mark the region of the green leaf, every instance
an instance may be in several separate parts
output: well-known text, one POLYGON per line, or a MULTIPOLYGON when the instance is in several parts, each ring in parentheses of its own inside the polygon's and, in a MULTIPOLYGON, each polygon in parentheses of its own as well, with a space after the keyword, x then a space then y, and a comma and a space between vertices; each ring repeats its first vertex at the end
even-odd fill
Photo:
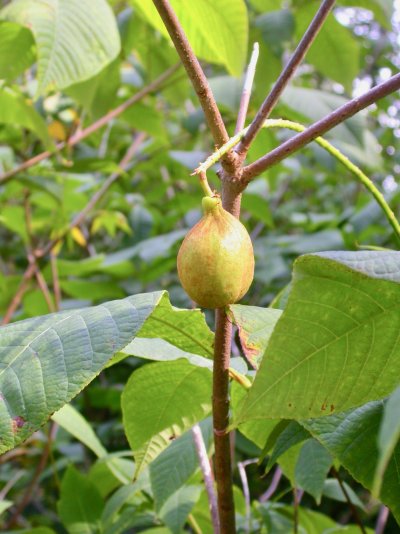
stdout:
POLYGON ((113 494, 107 502, 104 508, 101 519, 104 529, 107 533, 108 530, 117 518, 119 513, 122 508, 129 500, 133 496, 140 491, 151 492, 151 490, 148 470, 144 470, 135 482, 121 487, 113 494))
MULTIPOLYGON (((153 492, 156 512, 159 512, 161 508, 173 494, 183 486, 195 472, 199 466, 199 461, 193 439, 191 429, 180 437, 173 441, 171 445, 158 456, 150 465, 150 475, 151 485, 153 492)), ((212 430, 211 421, 208 419, 200 424, 205 444, 208 450, 212 439, 212 430)))
POLYGON ((202 486, 194 486, 185 486, 180 489, 170 496, 161 509, 159 514, 162 521, 169 527, 173 534, 180 534, 190 512, 193 507, 199 498, 202 490, 202 486))
POLYGON ((126 295, 125 291, 116 283, 112 281, 100 281, 82 280, 76 279, 70 280, 60 279, 60 286, 64 293, 75 298, 84 299, 95 301, 103 300, 109 298, 120 298, 126 295))
MULTIPOLYGON (((249 440, 253 442, 259 449, 263 449, 267 441, 274 432, 277 426, 282 421, 276 420, 251 420, 253 421, 243 422, 239 427, 240 432, 249 440)), ((235 414, 245 394, 245 389, 236 382, 232 382, 231 387, 231 403, 232 413, 235 414)))
MULTIPOLYGON (((333 456, 337 458, 356 480, 368 489, 372 489, 378 456, 377 439, 383 415, 384 405, 382 401, 369 403, 356 409, 327 417, 305 420, 300 423, 319 441, 320 441, 333 456)), ((398 523, 400 524, 400 474, 398 468, 400 461, 400 447, 398 443, 383 477, 380 499, 390 508, 398 523)))
POLYGON ((27 29, 23 28, 19 25, 11 22, 0 22, 0 78, 9 81, 13 80, 27 69, 33 62, 35 58, 34 53, 34 41, 31 32, 27 29))
POLYGON ((400 388, 399 386, 389 398, 385 405, 384 412, 378 436, 379 460, 376 469, 373 487, 373 492, 375 495, 379 495, 380 489, 384 474, 398 442, 400 438, 400 418, 399 414, 400 398, 400 388))
MULTIPOLYGON (((297 113, 304 117, 309 117, 312 121, 316 121, 322 118, 334 110, 348 102, 347 99, 336 94, 309 88, 291 86, 286 89, 281 97, 283 102, 297 113)), ((330 131, 325 137, 335 140, 339 140, 358 147, 363 147, 364 132, 367 128, 366 115, 362 112, 347 120, 330 131)))
POLYGON ((267 464, 266 471, 268 472, 281 456, 287 451, 296 445, 308 439, 310 436, 309 432, 303 428, 300 424, 295 421, 291 421, 288 425, 281 433, 277 438, 274 447, 267 464))
POLYGON ((51 150, 53 147, 53 143, 49 136, 46 124, 43 119, 29 102, 21 95, 9 88, 0 87, 0 123, 15 125, 25 128, 32 131, 42 141, 46 148, 51 150))
POLYGON ((63 408, 52 415, 52 420, 54 421, 81 442, 94 452, 94 454, 100 458, 107 455, 107 450, 104 448, 99 439, 94 432, 91 426, 87 421, 73 406, 66 404, 63 408))
MULTIPOLYGON (((246 58, 248 30, 248 19, 246 6, 244 0, 219 0, 218 4, 203 0, 197 0, 191 3, 190 10, 187 9, 187 4, 185 0, 172 0, 171 5, 178 18, 195 53, 199 57, 213 63, 224 65, 231 74, 239 76, 242 72, 246 58)), ((158 13, 152 3, 139 0, 131 0, 132 4, 137 8, 144 17, 146 21, 168 38, 168 33, 158 13)))
POLYGON ((125 432, 134 455, 136 463, 136 476, 168 446, 174 438, 179 436, 209 414, 211 409, 211 389, 212 375, 208 369, 192 366, 184 359, 175 361, 155 363, 146 365, 133 372, 124 389, 121 401, 125 432))
POLYGON ((268 200, 259 196, 259 195, 244 192, 242 199, 242 209, 250 213, 255 219, 264 223, 266 227, 271 228, 274 226, 271 212, 268 204, 268 200))
POLYGON ((234 322, 238 328, 239 335, 243 351, 247 359, 252 366, 257 369, 264 353, 273 330, 282 312, 281 310, 234 304, 229 307, 234 322))
POLYGON ((144 104, 140 102, 128 108, 122 115, 122 118, 130 125, 135 128, 148 133, 153 136, 162 140, 166 141, 165 117, 161 111, 157 111, 155 101, 152 106, 144 104))
POLYGON ((102 369, 111 357, 133 339, 147 318, 163 299, 163 292, 156 292, 129 297, 123 300, 106 303, 96 307, 63 312, 18 322, 0 328, 0 437, 0 453, 4 452, 23 441, 42 425, 52 413, 59 409, 81 391, 102 369))
POLYGON ((99 72, 116 57, 120 50, 120 39, 114 16, 112 11, 106 0, 91 0, 91 2, 82 2, 78 0, 13 0, 13 2, 4 8, 0 13, 0 17, 27 27, 32 31, 37 45, 38 63, 38 79, 39 83, 37 94, 42 94, 52 89, 63 89, 75 83, 88 79, 99 72))
MULTIPOLYGON (((322 28, 307 54, 306 61, 315 66, 317 70, 325 76, 334 80, 340 83, 351 93, 353 79, 357 76, 360 68, 360 48, 358 43, 353 36, 349 29, 345 28, 335 19, 332 12, 325 21, 322 28)), ((319 2, 314 1, 303 4, 301 8, 297 10, 296 17, 296 37, 298 41, 301 38, 307 29, 312 19, 320 6, 319 2)))
POLYGON ((13 503, 12 501, 4 500, 0 500, 0 515, 2 514, 9 508, 13 505, 13 503))
POLYGON ((86 476, 77 471, 73 466, 69 466, 65 473, 61 484, 60 499, 57 506, 59 515, 62 522, 70 534, 98 534, 98 523, 100 519, 103 507, 103 501, 95 486, 88 480, 86 476))
POLYGON ((143 338, 137 337, 114 358, 120 360, 128 356, 133 356, 154 361, 171 361, 184 358, 193 365, 207 368, 211 370, 213 367, 213 363, 211 359, 202 357, 196 354, 192 354, 184 351, 169 343, 163 339, 153 338, 155 339, 143 338))
POLYGON ((99 72, 99 73, 87 80, 71 86, 65 92, 85 108, 95 119, 105 114, 114 106, 118 89, 120 84, 120 63, 117 58, 99 72))
POLYGON ((296 466, 295 471, 295 479, 297 485, 315 498, 317 504, 320 505, 325 480, 333 461, 331 454, 315 439, 310 439, 302 446, 296 466))
MULTIPOLYGON (((164 299, 144 325, 140 332, 140 338, 159 338, 164 340, 187 353, 200 355, 209 358, 213 358, 213 351, 214 335, 206 323, 204 313, 197 309, 193 310, 182 310, 171 306, 168 299, 164 299)), ((125 354, 130 354, 131 346, 127 345, 124 349, 125 354)))
POLYGON ((295 263, 292 286, 287 305, 273 332, 258 373, 236 417, 235 423, 256 419, 287 418, 305 418, 339 412, 388 395, 398 384, 397 370, 399 366, 400 352, 399 326, 400 322, 400 252, 333 252, 302 256, 295 263))
MULTIPOLYGON (((347 498, 344 493, 342 488, 337 479, 326 479, 324 483, 322 494, 325 497, 342 502, 347 502, 347 498)), ((344 481, 341 481, 351 502, 365 512, 365 507, 364 505, 354 490, 344 481)))

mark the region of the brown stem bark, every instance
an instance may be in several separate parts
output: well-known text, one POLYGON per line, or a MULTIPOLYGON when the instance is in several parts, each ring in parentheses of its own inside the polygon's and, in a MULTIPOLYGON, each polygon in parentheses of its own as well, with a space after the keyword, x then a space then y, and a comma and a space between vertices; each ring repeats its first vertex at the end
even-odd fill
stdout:
POLYGON ((296 135, 255 162, 249 165, 243 169, 243 190, 247 183, 270 167, 278 163, 309 143, 317 137, 322 135, 358 112, 379 100, 400 89, 400 73, 383 83, 371 89, 363 95, 353 99, 348 102, 322 119, 314 123, 304 131, 296 135))
MULTIPOLYGON (((194 53, 181 25, 168 0, 152 0, 171 38, 190 79, 203 110, 207 124, 217 146, 221 146, 228 141, 229 137, 217 105, 207 79, 194 53)), ((228 172, 233 173, 237 167, 235 155, 232 150, 220 161, 228 172)))
POLYGON ((235 534, 235 515, 233 501, 233 486, 229 435, 226 431, 229 423, 229 369, 231 346, 232 325, 223 309, 216 310, 213 380, 213 397, 212 401, 215 455, 214 459, 218 498, 218 506, 220 522, 220 534, 235 534))

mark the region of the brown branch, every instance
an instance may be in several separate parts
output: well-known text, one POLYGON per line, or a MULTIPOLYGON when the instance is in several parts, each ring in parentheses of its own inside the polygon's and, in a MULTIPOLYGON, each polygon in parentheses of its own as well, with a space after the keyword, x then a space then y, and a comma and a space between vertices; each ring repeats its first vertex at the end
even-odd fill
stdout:
POLYGON ((57 256, 52 249, 50 252, 50 259, 52 276, 53 284, 53 288, 55 303, 55 307, 57 311, 60 309, 61 299, 61 290, 60 286, 59 279, 57 264, 57 256))
POLYGON ((36 468, 34 475, 23 496, 10 518, 5 525, 5 529, 9 529, 16 525, 21 514, 26 506, 30 501, 40 476, 45 468, 58 427, 54 422, 51 422, 49 428, 48 437, 43 449, 42 454, 36 468))
POLYGON ((106 192, 128 166, 129 162, 136 152, 144 138, 146 134, 138 133, 133 142, 128 149, 119 166, 120 170, 114 173, 107 179, 99 190, 91 199, 82 211, 77 215, 66 229, 57 237, 47 243, 42 249, 38 249, 34 251, 36 261, 30 263, 23 276, 21 283, 8 308, 2 320, 2 325, 8 324, 19 306, 24 295, 29 286, 29 283, 32 277, 35 276, 38 269, 38 264, 37 260, 43 257, 49 253, 57 243, 61 241, 65 236, 69 232, 75 227, 83 222, 88 213, 93 209, 98 201, 103 197, 106 192))
POLYGON ((248 108, 249 103, 253 85, 259 53, 259 44, 254 42, 251 58, 247 70, 245 77, 239 108, 235 130, 235 134, 239 133, 244 127, 247 114, 248 108))
POLYGON ((72 147, 99 129, 107 124, 113 119, 125 111, 131 106, 142 99, 150 93, 159 89, 164 82, 175 72, 179 69, 181 63, 178 63, 168 69, 155 80, 128 99, 116 108, 112 110, 102 117, 86 128, 77 132, 66 141, 57 144, 54 151, 45 151, 31 158, 17 167, 7 172, 0 176, 0 184, 4 184, 17 174, 28 169, 46 159, 57 153, 66 147, 72 147))
POLYGON ((54 312, 56 309, 53 302, 49 289, 45 280, 39 268, 37 267, 35 274, 38 285, 43 295, 47 305, 50 312, 54 312))
POLYGON ((2 319, 1 325, 5 325, 9 323, 14 313, 18 308, 21 302, 23 297, 29 286, 31 278, 35 275, 37 267, 37 263, 35 262, 30 263, 23 276, 21 283, 16 292, 8 307, 6 312, 2 319))
POLYGON ((215 454, 214 458, 218 497, 218 506, 220 522, 221 534, 235 534, 235 511, 234 511, 230 446, 229 435, 226 431, 229 423, 229 368, 231 347, 232 325, 223 309, 216 309, 216 316, 213 376, 213 421, 215 454))
POLYGON ((351 100, 322 119, 314 123, 304 131, 291 138, 255 162, 249 165, 243 169, 243 188, 252 179, 270 167, 278 163, 303 147, 309 143, 317 137, 322 135, 358 112, 379 100, 400 89, 400 74, 397 74, 385 82, 373 88, 363 95, 351 100))
POLYGON ((321 5, 293 54, 278 78, 271 91, 266 98, 260 108, 252 122, 246 134, 236 149, 236 152, 240 155, 242 162, 246 155, 251 144, 254 139, 273 109, 283 91, 288 84, 296 69, 303 59, 322 27, 336 0, 324 0, 321 5))
POLYGON ((214 534, 220 534, 217 499, 214 489, 214 481, 209 459, 200 426, 197 424, 193 426, 192 431, 193 439, 198 457, 201 470, 208 498, 210 513, 212 521, 213 529, 214 534))
MULTIPOLYGON (((168 32, 185 69, 191 81, 204 113, 206 121, 217 146, 221 146, 228 141, 229 137, 224 124, 223 120, 206 77, 197 59, 181 25, 168 0, 152 0, 168 32)), ((227 172, 233 173, 237 167, 235 155, 231 150, 221 161, 227 172)))
POLYGON ((291 79, 296 69, 303 60, 305 55, 317 36, 332 8, 336 0, 324 0, 321 5, 310 24, 289 61, 283 69, 271 91, 262 104, 251 124, 246 134, 241 141, 236 150, 243 160, 247 153, 252 142, 262 127, 265 121, 269 116, 274 107, 285 88, 291 79))
POLYGON ((349 495, 343 482, 338 472, 335 468, 332 468, 331 471, 334 476, 337 480, 344 496, 351 511, 354 519, 363 534, 366 534, 366 531, 363 525, 357 509, 351 500, 349 495))

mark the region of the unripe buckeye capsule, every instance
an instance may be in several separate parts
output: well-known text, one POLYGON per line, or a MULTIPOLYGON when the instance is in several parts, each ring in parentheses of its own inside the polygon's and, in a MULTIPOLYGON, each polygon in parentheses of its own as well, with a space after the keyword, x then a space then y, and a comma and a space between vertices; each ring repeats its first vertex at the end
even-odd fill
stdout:
POLYGON ((215 197, 204 197, 202 203, 204 212, 204 216, 187 234, 180 248, 177 259, 178 274, 183 287, 191 298, 202 307, 209 308, 220 308, 239 301, 250 287, 254 274, 254 253, 250 237, 246 229, 240 221, 223 209, 220 198, 215 197))

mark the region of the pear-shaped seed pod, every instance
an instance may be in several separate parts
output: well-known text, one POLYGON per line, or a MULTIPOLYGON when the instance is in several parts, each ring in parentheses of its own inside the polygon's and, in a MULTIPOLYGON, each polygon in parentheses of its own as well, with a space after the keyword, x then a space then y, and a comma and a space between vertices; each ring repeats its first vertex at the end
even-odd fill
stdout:
POLYGON ((203 202, 204 216, 190 231, 185 238, 179 250, 177 261, 178 273, 182 286, 191 298, 202 307, 209 308, 220 308, 238 301, 246 293, 250 286, 254 275, 254 253, 250 237, 246 229, 240 221, 223 209, 219 197, 204 197, 203 202))

